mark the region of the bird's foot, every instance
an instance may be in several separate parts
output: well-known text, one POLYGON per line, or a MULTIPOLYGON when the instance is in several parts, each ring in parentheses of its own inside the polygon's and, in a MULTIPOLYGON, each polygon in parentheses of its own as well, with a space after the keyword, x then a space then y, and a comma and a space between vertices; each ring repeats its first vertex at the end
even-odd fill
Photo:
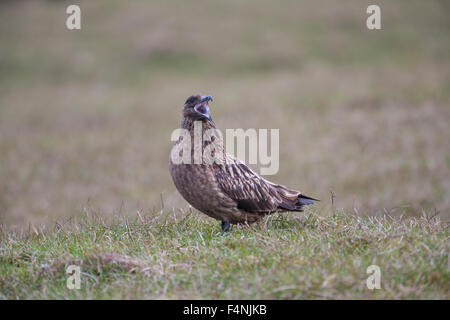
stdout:
POLYGON ((228 232, 230 229, 230 223, 226 221, 222 221, 221 226, 221 227, 224 233, 225 231, 225 233, 228 232))

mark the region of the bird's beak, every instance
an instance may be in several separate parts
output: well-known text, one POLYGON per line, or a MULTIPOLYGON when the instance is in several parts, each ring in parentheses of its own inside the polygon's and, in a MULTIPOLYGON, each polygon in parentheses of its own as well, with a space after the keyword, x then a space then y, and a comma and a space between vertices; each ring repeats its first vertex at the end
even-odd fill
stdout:
POLYGON ((202 102, 204 102, 213 101, 213 100, 212 96, 204 96, 201 101, 202 102))
POLYGON ((200 114, 205 118, 211 121, 212 121, 210 114, 208 102, 213 100, 211 96, 203 96, 201 100, 194 108, 195 111, 200 114))

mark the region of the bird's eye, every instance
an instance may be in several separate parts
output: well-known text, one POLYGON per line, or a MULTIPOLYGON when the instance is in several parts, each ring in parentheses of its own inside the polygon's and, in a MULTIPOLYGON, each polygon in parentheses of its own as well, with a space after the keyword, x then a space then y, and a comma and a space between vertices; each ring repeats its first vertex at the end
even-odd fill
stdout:
POLYGON ((189 105, 194 103, 196 100, 196 98, 195 97, 191 97, 189 98, 188 98, 186 102, 185 103, 185 104, 189 104, 189 105))

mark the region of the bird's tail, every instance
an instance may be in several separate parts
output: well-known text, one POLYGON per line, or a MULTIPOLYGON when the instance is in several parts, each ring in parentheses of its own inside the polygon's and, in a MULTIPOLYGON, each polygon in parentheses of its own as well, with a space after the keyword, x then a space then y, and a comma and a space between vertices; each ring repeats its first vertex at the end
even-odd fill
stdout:
POLYGON ((301 207, 306 205, 310 205, 314 204, 315 201, 320 201, 320 200, 312 198, 308 196, 300 194, 298 197, 296 205, 301 207))
POLYGON ((304 206, 314 204, 315 201, 320 201, 320 200, 301 194, 300 192, 295 190, 289 189, 281 185, 276 185, 272 184, 273 188, 282 201, 279 205, 278 209, 285 211, 300 211, 300 212, 304 210, 304 206))

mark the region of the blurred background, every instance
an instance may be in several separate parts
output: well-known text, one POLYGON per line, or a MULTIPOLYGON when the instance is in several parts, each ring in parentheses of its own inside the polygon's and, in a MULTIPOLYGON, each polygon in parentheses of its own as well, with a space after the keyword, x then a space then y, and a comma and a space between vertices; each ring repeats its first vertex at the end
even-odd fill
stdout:
POLYGON ((173 185, 168 170, 168 159, 171 146, 170 135, 179 125, 181 107, 188 96, 195 93, 212 94, 211 114, 219 128, 280 128, 280 172, 269 179, 298 189, 322 200, 316 208, 320 214, 327 214, 331 207, 330 192, 335 192, 334 207, 362 215, 439 213, 442 217, 450 218, 450 1, 366 1, 356 0, 334 1, 245 1, 239 0, 217 1, 133 1, 97 0, 91 1, 2 1, 0 5, 0 214, 2 222, 23 223, 79 213, 87 206, 104 215, 120 211, 132 214, 187 206, 173 185), (370 3, 381 6, 381 31, 366 29, 366 8, 370 3), (71 3, 81 6, 81 30, 68 30, 66 9, 71 3))

